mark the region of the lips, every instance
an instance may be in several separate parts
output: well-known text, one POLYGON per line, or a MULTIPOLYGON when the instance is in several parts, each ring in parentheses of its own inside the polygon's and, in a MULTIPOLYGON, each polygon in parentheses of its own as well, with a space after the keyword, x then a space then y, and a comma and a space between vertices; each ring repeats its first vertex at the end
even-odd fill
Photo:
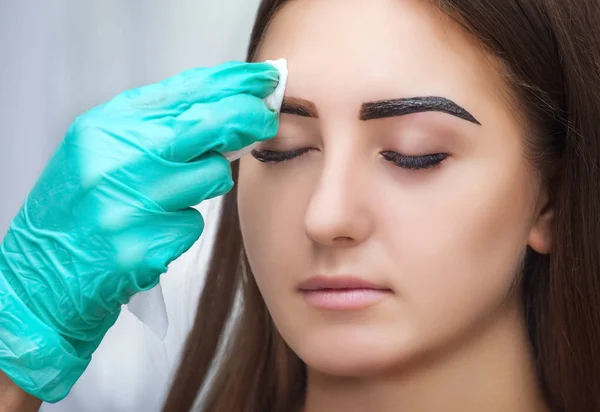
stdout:
POLYGON ((393 294, 390 289, 382 285, 378 285, 366 280, 357 277, 347 276, 337 276, 333 277, 315 276, 300 284, 299 291, 308 303, 318 309, 327 310, 352 310, 363 309, 372 306, 393 294))
POLYGON ((305 291, 310 291, 328 289, 336 290, 345 289, 362 289, 385 290, 389 290, 389 288, 377 285, 373 283, 356 277, 348 276, 339 276, 333 277, 315 276, 300 284, 299 289, 305 291))

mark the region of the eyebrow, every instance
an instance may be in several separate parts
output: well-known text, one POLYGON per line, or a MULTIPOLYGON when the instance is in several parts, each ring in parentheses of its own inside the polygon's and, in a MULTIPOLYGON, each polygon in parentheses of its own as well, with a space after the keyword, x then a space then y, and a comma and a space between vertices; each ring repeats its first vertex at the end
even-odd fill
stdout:
POLYGON ((303 99, 292 97, 285 97, 282 104, 280 112, 282 114, 288 114, 295 115, 303 117, 307 117, 318 118, 318 112, 314 103, 310 101, 303 99))
POLYGON ((393 117, 425 112, 433 111, 446 113, 470 122, 480 125, 481 124, 473 115, 463 108, 452 101, 443 97, 433 96, 424 96, 422 97, 416 97, 386 100, 365 103, 362 105, 359 118, 363 121, 393 117))
MULTIPOLYGON (((447 98, 435 96, 416 97, 395 99, 390 99, 364 103, 362 104, 359 116, 361 121, 365 121, 406 115, 431 111, 443 112, 473 123, 478 125, 482 125, 474 116, 465 109, 447 98)), ((282 114, 289 114, 303 117, 318 118, 318 111, 314 103, 308 100, 294 97, 285 97, 280 112, 282 114)))

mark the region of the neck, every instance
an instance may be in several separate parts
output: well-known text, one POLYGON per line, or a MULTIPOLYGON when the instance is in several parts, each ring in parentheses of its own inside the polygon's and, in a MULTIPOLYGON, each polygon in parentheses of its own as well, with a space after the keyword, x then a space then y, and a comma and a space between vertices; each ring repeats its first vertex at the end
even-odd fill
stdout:
POLYGON ((446 353, 434 361, 405 370, 382 376, 363 378, 343 378, 323 375, 316 371, 309 369, 305 412, 316 412, 338 410, 349 412, 370 410, 383 411, 459 412, 544 412, 548 411, 542 399, 537 380, 523 315, 516 301, 511 310, 506 309, 482 330, 478 331, 461 343, 450 353, 446 353))

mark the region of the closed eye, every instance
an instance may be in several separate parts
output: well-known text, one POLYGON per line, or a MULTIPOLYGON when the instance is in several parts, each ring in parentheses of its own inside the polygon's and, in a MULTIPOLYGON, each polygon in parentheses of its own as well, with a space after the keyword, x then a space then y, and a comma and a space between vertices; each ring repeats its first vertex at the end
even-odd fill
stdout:
POLYGON ((298 157, 312 150, 311 148, 300 148, 302 149, 297 149, 286 151, 260 150, 256 149, 251 152, 252 156, 256 158, 259 162, 276 164, 284 161, 288 161, 298 157))
POLYGON ((438 166, 446 159, 449 157, 449 153, 439 153, 416 156, 409 156, 401 154, 397 152, 389 151, 381 152, 383 158, 393 163, 398 167, 409 170, 418 170, 427 169, 438 166))

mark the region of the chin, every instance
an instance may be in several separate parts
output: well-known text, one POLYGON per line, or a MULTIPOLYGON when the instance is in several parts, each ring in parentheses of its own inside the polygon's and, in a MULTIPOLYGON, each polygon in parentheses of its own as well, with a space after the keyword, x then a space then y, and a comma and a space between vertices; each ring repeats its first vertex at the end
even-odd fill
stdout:
POLYGON ((308 368, 315 370, 322 374, 327 375, 343 377, 354 377, 356 378, 374 376, 384 374, 390 367, 390 359, 386 357, 369 354, 359 353, 354 354, 348 353, 345 354, 320 351, 323 353, 312 354, 312 356, 302 357, 308 368))
POLYGON ((363 336, 362 338, 317 340, 303 343, 296 352, 308 367, 323 374, 344 377, 365 377, 383 374, 391 368, 409 362, 412 357, 408 348, 403 349, 402 345, 395 345, 391 339, 370 339, 363 336))

